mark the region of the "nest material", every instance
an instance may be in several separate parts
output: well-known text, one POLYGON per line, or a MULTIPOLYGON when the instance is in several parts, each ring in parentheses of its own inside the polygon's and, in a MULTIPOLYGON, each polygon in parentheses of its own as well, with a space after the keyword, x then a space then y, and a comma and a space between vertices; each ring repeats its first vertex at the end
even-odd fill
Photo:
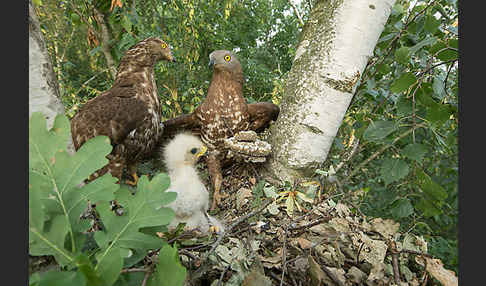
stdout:
POLYGON ((266 157, 271 153, 271 145, 267 142, 258 139, 257 133, 253 131, 242 131, 238 133, 233 137, 226 138, 224 142, 225 147, 228 148, 227 158, 234 158, 238 161, 250 162, 257 163, 266 161, 266 157))

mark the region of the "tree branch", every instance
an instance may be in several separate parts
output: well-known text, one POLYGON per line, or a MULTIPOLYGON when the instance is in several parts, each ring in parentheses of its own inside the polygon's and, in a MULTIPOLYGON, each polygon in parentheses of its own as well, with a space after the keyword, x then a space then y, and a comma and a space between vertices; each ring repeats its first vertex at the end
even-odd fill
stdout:
POLYGON ((288 0, 289 3, 294 11, 295 14, 299 21, 302 26, 304 26, 304 22, 300 14, 300 13, 295 5, 292 1, 293 0, 288 0))
POLYGON ((116 75, 116 64, 111 53, 110 46, 110 37, 108 28, 104 19, 104 15, 99 11, 95 8, 93 8, 94 14, 96 19, 100 26, 101 31, 100 36, 101 43, 101 48, 107 62, 108 67, 110 71, 110 73, 113 79, 115 79, 116 75))

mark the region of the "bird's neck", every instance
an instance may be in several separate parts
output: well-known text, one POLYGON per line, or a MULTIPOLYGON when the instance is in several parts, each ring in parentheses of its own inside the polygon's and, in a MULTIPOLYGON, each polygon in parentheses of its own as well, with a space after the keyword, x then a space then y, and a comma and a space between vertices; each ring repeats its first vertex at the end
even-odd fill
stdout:
POLYGON ((212 78, 211 83, 208 89, 208 100, 212 97, 218 97, 223 94, 227 95, 238 94, 242 94, 243 86, 243 77, 242 73, 235 73, 230 71, 222 70, 215 70, 212 78))
POLYGON ((195 167, 189 164, 179 163, 181 164, 178 164, 169 170, 169 175, 178 177, 182 175, 185 176, 191 177, 196 176, 197 178, 198 174, 197 171, 195 167))

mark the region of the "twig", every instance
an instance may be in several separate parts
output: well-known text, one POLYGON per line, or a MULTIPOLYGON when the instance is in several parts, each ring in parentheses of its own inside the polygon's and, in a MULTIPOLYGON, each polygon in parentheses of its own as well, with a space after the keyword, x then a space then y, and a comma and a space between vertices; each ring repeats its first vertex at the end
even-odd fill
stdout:
POLYGON ((394 241, 390 241, 389 245, 389 249, 392 257, 392 263, 394 276, 394 280, 395 284, 400 285, 401 280, 400 278, 400 274, 398 264, 399 266, 398 257, 399 253, 396 248, 396 244, 394 241))
POLYGON ((144 268, 130 268, 128 269, 122 269, 121 272, 122 273, 139 272, 145 272, 149 271, 148 269, 144 268))
POLYGON ((284 234, 284 238, 282 250, 282 272, 280 282, 280 286, 284 285, 283 284, 283 281, 286 269, 286 253, 287 251, 286 246, 287 236, 289 224, 287 224, 285 230, 284 234))
POLYGON ((448 78, 453 66, 454 66, 454 63, 450 65, 447 72, 446 77, 444 81, 444 90, 447 96, 450 96, 447 90, 447 84, 448 78))
POLYGON ((145 286, 147 282, 151 272, 147 271, 142 282, 141 286, 145 286))
POLYGON ((335 173, 337 173, 344 165, 347 162, 355 155, 359 145, 360 140, 358 139, 356 139, 353 143, 353 147, 351 151, 348 156, 347 156, 337 165, 335 169, 335 173))
POLYGON ((294 226, 288 229, 292 231, 296 230, 299 230, 304 228, 306 229, 311 228, 311 227, 319 224, 323 222, 330 222, 328 221, 332 218, 329 216, 324 217, 320 218, 315 221, 304 225, 298 226, 294 226))
POLYGON ((433 257, 432 255, 420 252, 413 250, 403 249, 399 252, 402 253, 406 253, 413 254, 426 257, 433 259, 434 259, 434 255, 433 257))
POLYGON ((85 88, 88 83, 93 80, 98 76, 105 72, 109 71, 109 68, 105 68, 107 69, 104 69, 96 74, 92 77, 83 83, 81 84, 81 88, 80 88, 73 94, 77 95, 81 90, 85 88))
POLYGON ((293 2, 291 1, 293 0, 288 0, 289 3, 293 9, 301 25, 304 26, 304 23, 302 18, 297 8, 293 2))
POLYGON ((230 263, 225 267, 224 271, 222 271, 222 272, 218 281, 218 282, 217 286, 221 286, 222 280, 224 276, 224 275, 228 270, 231 266, 235 257, 233 256, 230 263))
POLYGON ((398 141, 402 139, 407 136, 415 130, 415 129, 424 127, 426 126, 425 122, 420 124, 413 127, 396 138, 389 144, 384 146, 377 151, 359 165, 349 174, 345 180, 346 181, 347 181, 351 178, 358 172, 367 164, 379 155, 392 146, 398 141))
POLYGON ((197 260, 199 259, 194 255, 188 251, 184 249, 179 249, 178 252, 183 255, 187 256, 196 261, 197 260))
POLYGON ((292 282, 294 286, 298 286, 296 282, 295 278, 292 272, 288 271, 290 272, 288 272, 292 282))
POLYGON ((358 251, 356 259, 356 264, 358 265, 360 264, 359 259, 360 253, 364 245, 364 243, 361 243, 361 244, 358 251))
MULTIPOLYGON (((269 273, 274 279, 279 280, 280 280, 280 277, 276 274, 272 272, 269 273)), ((282 281, 283 285, 289 285, 288 283, 283 281, 283 283, 282 281)))

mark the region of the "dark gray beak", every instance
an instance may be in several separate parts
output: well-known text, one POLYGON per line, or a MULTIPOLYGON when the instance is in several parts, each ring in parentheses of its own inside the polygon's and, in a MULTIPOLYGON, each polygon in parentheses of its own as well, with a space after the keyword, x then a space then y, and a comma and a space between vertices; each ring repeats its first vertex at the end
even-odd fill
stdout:
POLYGON ((210 59, 209 64, 209 68, 212 68, 214 64, 214 60, 212 59, 210 59))

